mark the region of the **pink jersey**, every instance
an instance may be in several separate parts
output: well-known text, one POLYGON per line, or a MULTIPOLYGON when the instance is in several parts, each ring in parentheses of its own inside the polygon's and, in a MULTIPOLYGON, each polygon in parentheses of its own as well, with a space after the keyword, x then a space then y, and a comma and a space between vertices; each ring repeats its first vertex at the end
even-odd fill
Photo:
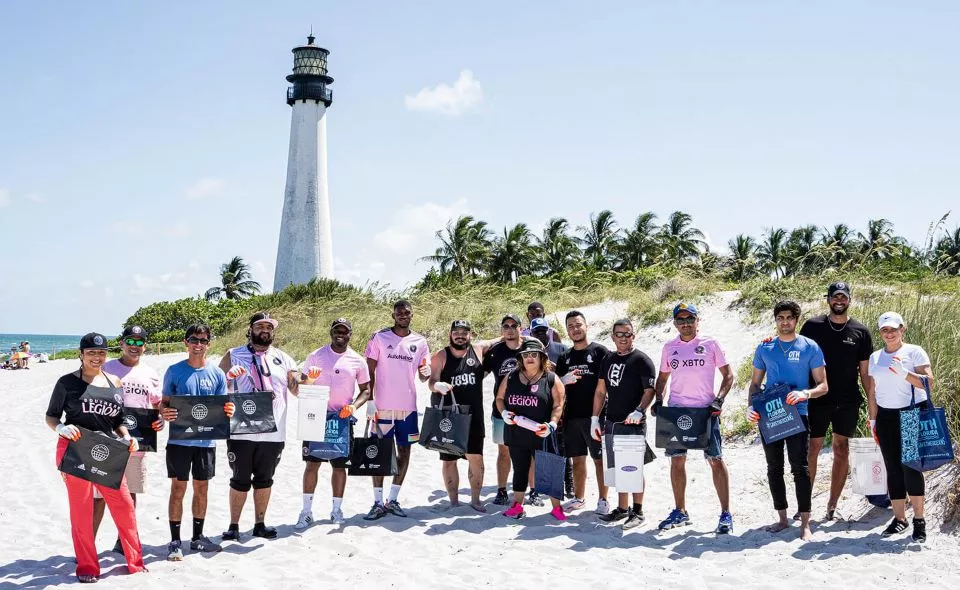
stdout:
POLYGON ((121 363, 119 359, 113 359, 105 363, 102 370, 106 373, 118 377, 121 382, 123 390, 123 402, 125 407, 132 408, 152 408, 160 403, 162 396, 162 383, 159 375, 156 370, 140 361, 135 367, 129 367, 121 363))
POLYGON ((394 333, 392 329, 387 328, 374 334, 369 341, 365 353, 366 357, 377 361, 375 376, 375 404, 379 410, 394 410, 413 411, 417 410, 416 397, 416 385, 418 369, 422 362, 430 356, 426 339, 421 335, 413 332, 402 338, 394 333))
POLYGON ((723 351, 718 342, 714 338, 698 336, 688 342, 683 342, 679 336, 665 344, 662 352, 660 372, 670 374, 670 392, 667 405, 677 407, 707 407, 716 398, 715 382, 717 369, 728 364, 723 351))
POLYGON ((328 406, 328 411, 338 411, 352 402, 358 384, 364 384, 370 381, 369 371, 366 361, 359 353, 348 347, 344 353, 338 355, 329 345, 313 351, 303 363, 304 371, 312 366, 322 368, 322 374, 314 384, 330 386, 330 395, 328 406))

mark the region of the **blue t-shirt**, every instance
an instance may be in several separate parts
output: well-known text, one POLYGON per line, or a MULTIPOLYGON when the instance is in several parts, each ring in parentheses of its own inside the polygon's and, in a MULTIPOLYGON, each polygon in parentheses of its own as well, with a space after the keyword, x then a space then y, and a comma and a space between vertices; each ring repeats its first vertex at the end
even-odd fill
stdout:
MULTIPOLYGON (((226 377, 222 370, 216 365, 209 362, 202 368, 198 369, 191 366, 184 360, 169 367, 165 373, 163 383, 163 395, 170 396, 226 395, 226 377)), ((216 447, 216 440, 169 440, 167 444, 202 447, 216 447)))
MULTIPOLYGON (((757 369, 766 371, 766 383, 767 387, 780 383, 789 384, 795 391, 809 388, 811 370, 825 366, 824 356, 821 349, 812 339, 798 335, 794 341, 786 342, 777 339, 758 345, 754 357, 753 366, 757 369)), ((807 402, 805 401, 797 405, 798 410, 801 415, 807 415, 807 402)))

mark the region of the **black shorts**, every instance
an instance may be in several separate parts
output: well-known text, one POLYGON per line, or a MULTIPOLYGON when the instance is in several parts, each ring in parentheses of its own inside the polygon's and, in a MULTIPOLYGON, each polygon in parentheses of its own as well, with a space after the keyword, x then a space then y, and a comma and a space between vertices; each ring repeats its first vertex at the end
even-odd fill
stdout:
POLYGON ((322 463, 329 462, 333 468, 344 469, 350 467, 350 459, 352 454, 354 441, 354 425, 351 420, 349 427, 350 431, 350 451, 345 457, 329 460, 317 458, 309 455, 308 441, 303 441, 302 446, 302 460, 309 463, 322 463))
POLYGON ((601 443, 592 438, 590 431, 591 418, 573 418, 564 421, 559 433, 565 449, 565 457, 571 458, 589 455, 592 459, 599 460, 602 456, 601 443))
POLYGON ((281 457, 284 446, 284 442, 253 441, 243 440, 227 440, 228 459, 233 475, 230 480, 230 488, 242 492, 248 492, 251 487, 255 489, 263 489, 272 487, 274 474, 281 457))
POLYGON ((826 434, 828 425, 832 424, 833 433, 848 437, 855 437, 860 414, 860 405, 843 405, 838 407, 832 403, 824 405, 809 403, 808 408, 808 415, 810 434, 810 438, 823 438, 826 434))
POLYGON ((179 481, 189 481, 191 474, 195 481, 205 481, 211 479, 215 476, 215 469, 216 447, 202 447, 172 444, 168 444, 166 448, 166 461, 168 477, 175 478, 179 481))

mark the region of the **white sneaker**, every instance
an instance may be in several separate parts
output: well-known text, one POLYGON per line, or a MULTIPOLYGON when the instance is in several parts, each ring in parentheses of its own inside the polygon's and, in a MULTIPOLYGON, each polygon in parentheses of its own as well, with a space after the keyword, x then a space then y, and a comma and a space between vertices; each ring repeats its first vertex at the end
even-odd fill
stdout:
POLYGON ((601 516, 610 514, 610 510, 608 502, 604 499, 599 499, 597 505, 596 509, 594 513, 601 516))
POLYGON ((297 522, 294 526, 296 530, 302 530, 308 528, 314 521, 314 519, 311 512, 301 512, 297 522))
POLYGON ((585 504, 584 500, 579 498, 575 498, 563 504, 562 508, 563 512, 568 513, 579 510, 581 510, 584 508, 585 504))
POLYGON ((333 524, 343 524, 345 521, 344 516, 342 510, 338 508, 331 512, 330 518, 333 524))

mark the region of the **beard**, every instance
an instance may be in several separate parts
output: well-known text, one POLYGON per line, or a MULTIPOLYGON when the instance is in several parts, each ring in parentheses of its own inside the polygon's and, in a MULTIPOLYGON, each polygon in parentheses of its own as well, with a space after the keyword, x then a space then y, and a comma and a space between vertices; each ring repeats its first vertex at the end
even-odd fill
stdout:
POLYGON ((844 315, 847 311, 849 307, 849 304, 834 303, 830 307, 833 314, 838 315, 844 315))
POLYGON ((451 347, 454 349, 460 351, 465 350, 470 346, 469 340, 465 341, 460 345, 451 338, 449 341, 451 347))
POLYGON ((250 339, 253 344, 260 346, 269 346, 273 341, 273 334, 269 332, 263 333, 251 333, 250 339))

